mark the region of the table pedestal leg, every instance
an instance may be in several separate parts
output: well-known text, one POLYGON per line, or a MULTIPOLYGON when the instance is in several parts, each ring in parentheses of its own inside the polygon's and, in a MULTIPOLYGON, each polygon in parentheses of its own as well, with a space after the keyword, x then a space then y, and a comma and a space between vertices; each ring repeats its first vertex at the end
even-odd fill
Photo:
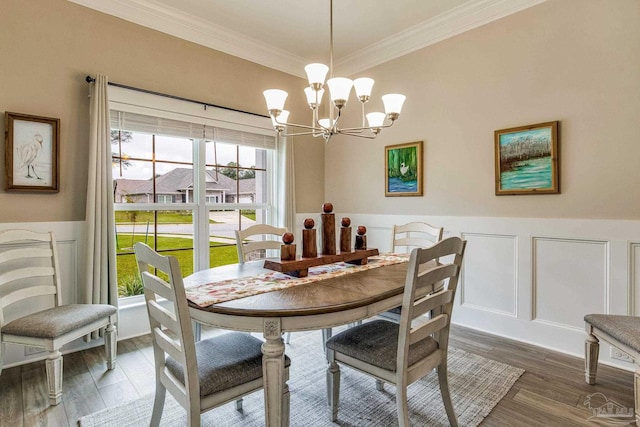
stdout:
POLYGON ((266 341, 262 346, 263 360, 263 373, 265 404, 265 425, 268 427, 274 427, 279 426, 288 427, 289 416, 288 412, 289 408, 285 403, 288 403, 288 386, 285 378, 284 351, 285 347, 282 338, 282 334, 279 319, 270 319, 264 321, 264 337, 266 341), (283 395, 286 391, 286 401, 283 400, 283 395))

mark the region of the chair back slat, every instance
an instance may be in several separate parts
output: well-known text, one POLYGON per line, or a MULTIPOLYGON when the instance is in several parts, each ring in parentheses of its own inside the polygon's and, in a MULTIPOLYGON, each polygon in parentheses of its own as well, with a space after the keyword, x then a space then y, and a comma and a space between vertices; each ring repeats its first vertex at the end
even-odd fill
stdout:
POLYGON ((422 248, 431 246, 442 239, 444 229, 441 227, 435 227, 423 222, 411 222, 406 224, 394 226, 392 232, 392 241, 391 248, 392 252, 396 252, 399 247, 405 247, 409 249, 415 247, 422 247, 422 248))
POLYGON ((162 256, 145 244, 138 241, 134 246, 134 251, 143 282, 145 298, 150 325, 153 335, 153 343, 156 377, 160 379, 166 387, 178 393, 173 395, 179 401, 184 402, 188 401, 190 395, 194 399, 199 399, 200 393, 200 386, 197 371, 197 362, 195 354, 195 341, 180 267, 177 259, 172 256, 162 256), (167 373, 166 362, 167 356, 171 356, 183 366, 184 378, 184 384, 176 384, 176 378, 167 373), (166 275, 167 281, 160 278, 158 274, 166 275), (171 336, 163 330, 165 328, 171 332, 171 336), (167 299, 163 302, 158 298, 167 299))
MULTIPOLYGON (((43 286, 33 286, 15 291, 8 294, 4 296, 0 297, 0 310, 22 300, 33 297, 51 295, 56 295, 56 288, 49 285, 43 286)), ((0 322, 0 326, 4 323, 0 322)))
POLYGON ((161 329, 155 328, 153 332, 154 332, 154 338, 160 348, 167 354, 173 358, 179 361, 183 359, 184 355, 182 347, 179 343, 175 341, 170 337, 161 329))
MULTIPOLYGON (((12 311, 19 311, 21 316, 35 311, 60 305, 62 300, 58 265, 56 243, 53 233, 49 232, 44 233, 21 229, 0 231, 0 310, 14 304, 33 298, 44 296, 49 298, 33 304, 23 304, 24 308, 15 306, 12 311)), ((3 313, 0 317, 6 320, 7 313, 3 313)))
POLYGON ((397 363, 398 373, 407 370, 409 346, 433 334, 439 345, 446 352, 451 315, 466 242, 458 237, 449 237, 428 248, 417 248, 412 250, 407 271, 399 328, 397 363), (412 327, 413 319, 429 311, 433 312, 433 317, 421 326, 412 327), (419 292, 419 287, 429 290, 437 288, 441 282, 446 282, 444 289, 433 294, 424 296, 423 292, 419 292), (447 258, 448 262, 441 263, 442 258, 447 258))
POLYGON ((170 301, 174 301, 175 297, 171 285, 161 278, 147 271, 142 273, 142 277, 143 285, 149 289, 150 291, 159 296, 170 301))
POLYGON ((422 340, 446 327, 448 325, 449 319, 446 314, 440 314, 429 320, 427 322, 413 328, 411 332, 409 341, 409 345, 411 345, 422 340))
POLYGON ((0 264, 10 261, 22 259, 35 258, 50 258, 53 256, 53 252, 50 248, 30 247, 20 247, 20 248, 8 250, 4 252, 0 253, 0 264))
POLYGON ((287 230, 286 228, 276 227, 265 224, 257 224, 244 229, 235 231, 238 260, 241 263, 246 262, 248 253, 270 249, 280 249, 281 242, 280 238, 287 230), (255 236, 259 236, 260 240, 256 240, 255 236), (252 239, 248 238, 255 237, 252 239))
POLYGON ((413 313, 411 317, 413 319, 451 302, 453 298, 453 292, 447 289, 428 296, 423 299, 417 301, 412 308, 413 313))
MULTIPOLYGON (((7 285, 13 282, 26 279, 31 279, 41 277, 48 277, 55 278, 55 272, 53 267, 26 267, 22 268, 15 269, 3 274, 0 274, 0 287, 7 285)), ((50 287, 55 288, 53 281, 50 287)))
POLYGON ((180 326, 172 312, 168 310, 161 306, 158 302, 151 300, 148 306, 150 315, 157 321, 166 328, 175 334, 180 334, 180 326))

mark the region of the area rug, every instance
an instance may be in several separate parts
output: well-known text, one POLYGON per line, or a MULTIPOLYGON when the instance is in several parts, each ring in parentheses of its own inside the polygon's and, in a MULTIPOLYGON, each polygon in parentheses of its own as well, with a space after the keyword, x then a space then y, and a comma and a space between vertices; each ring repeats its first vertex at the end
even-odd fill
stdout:
MULTIPOLYGON (((374 379, 358 372, 345 368, 341 369, 340 409, 337 423, 331 423, 327 404, 325 376, 326 366, 322 350, 320 331, 294 334, 285 352, 292 358, 289 384, 291 399, 290 425, 294 427, 329 426, 376 426, 385 427, 397 425, 397 415, 395 401, 395 388, 387 384, 384 391, 376 391, 374 379)), ((476 426, 487 416, 495 405, 502 399, 525 370, 520 369, 451 347, 448 361, 449 385, 456 414, 461 426, 476 426)), ((432 372, 408 388, 408 399, 411 424, 417 426, 449 426, 442 401, 436 372, 432 372)), ((202 427, 253 427, 264 426, 264 404, 262 390, 244 397, 243 412, 237 411, 233 402, 214 409, 202 415, 202 427)), ((137 400, 83 417, 79 421, 80 427, 121 427, 149 425, 153 403, 153 395, 148 395, 137 400)), ((186 426, 186 418, 184 410, 168 393, 160 426, 186 426)))

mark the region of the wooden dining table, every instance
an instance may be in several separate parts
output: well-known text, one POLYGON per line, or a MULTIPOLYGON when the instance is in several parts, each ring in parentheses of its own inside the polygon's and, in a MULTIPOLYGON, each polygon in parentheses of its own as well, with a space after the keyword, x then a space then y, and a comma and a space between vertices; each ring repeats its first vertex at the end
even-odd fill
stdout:
MULTIPOLYGON (((401 305, 408 263, 402 262, 308 283, 213 304, 206 307, 201 307, 190 301, 189 305, 192 318, 199 323, 219 328, 262 333, 265 341, 262 347, 265 412, 265 426, 289 426, 288 406, 283 409, 283 392, 288 392, 284 361, 285 346, 282 338, 284 332, 325 329, 362 320, 401 305)), ((264 260, 213 268, 197 272, 184 279, 185 288, 228 280, 254 277, 269 272, 263 267, 264 260)))

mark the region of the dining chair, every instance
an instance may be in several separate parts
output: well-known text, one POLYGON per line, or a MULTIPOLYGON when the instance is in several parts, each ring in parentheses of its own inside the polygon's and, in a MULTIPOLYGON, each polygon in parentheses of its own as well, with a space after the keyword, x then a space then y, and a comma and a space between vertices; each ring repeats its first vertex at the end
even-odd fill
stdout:
POLYGON ((114 369, 116 362, 116 330, 117 308, 107 304, 62 304, 61 280, 56 240, 52 232, 41 233, 28 230, 7 230, 0 233, 0 374, 2 370, 3 353, 5 343, 42 348, 49 352, 46 361, 47 392, 50 404, 57 405, 62 401, 63 358, 60 350, 62 346, 101 328, 105 328, 104 339, 108 371, 114 369), (50 307, 41 310, 33 307, 50 307), (20 302, 20 306, 8 307, 20 302))
POLYGON ((380 319, 347 329, 329 339, 326 344, 329 360, 327 372, 327 391, 332 421, 337 421, 340 381, 340 364, 396 385, 396 402, 400 427, 409 427, 407 395, 407 386, 421 378, 437 367, 441 393, 449 422, 453 427, 458 425, 450 395, 447 377, 447 361, 449 330, 455 295, 466 243, 458 237, 450 237, 428 248, 415 248, 411 253, 405 283, 400 324, 380 319), (422 318, 420 322, 412 322, 430 310, 434 314, 430 319, 422 318), (434 292, 434 287, 444 280, 447 285, 434 292), (451 261, 442 263, 438 260, 444 257, 451 261))
MULTIPOLYGON (((188 426, 200 426, 200 414, 235 399, 237 409, 242 410, 242 397, 263 388, 262 346, 263 342, 247 333, 229 332, 195 342, 191 320, 180 267, 176 257, 160 255, 144 243, 139 242, 134 245, 134 251, 143 283, 146 304, 152 334, 156 379, 156 391, 150 426, 158 426, 161 419, 167 390, 186 409, 188 426)), ((283 414, 289 414, 289 392, 286 383, 283 392, 283 414)), ((290 359, 285 355, 285 382, 289 375, 290 359)))
POLYGON ((636 424, 640 426, 640 317, 636 316, 597 314, 587 314, 584 318, 587 335, 585 342, 585 381, 591 385, 595 384, 598 364, 599 350, 599 343, 601 339, 629 356, 637 366, 634 376, 634 412, 636 424))
MULTIPOLYGON (((392 233, 391 252, 395 253, 402 247, 406 248, 407 252, 416 247, 423 248, 429 247, 442 240, 444 227, 435 227, 429 224, 422 222, 411 222, 403 225, 394 225, 392 229, 392 233)), ((380 317, 399 323, 400 321, 401 307, 396 307, 380 314, 380 317)))
POLYGON ((238 254, 238 262, 243 263, 249 260, 248 254, 260 251, 257 258, 265 258, 264 252, 269 249, 275 250, 279 250, 282 244, 281 237, 288 230, 283 227, 277 227, 266 224, 256 224, 241 230, 235 230, 237 252, 238 254))
MULTIPOLYGON (((286 228, 277 227, 265 224, 256 224, 242 230, 235 230, 236 240, 236 244, 239 262, 243 263, 249 260, 247 255, 254 252, 259 252, 258 258, 263 257, 267 249, 279 250, 282 244, 281 237, 287 230, 286 228), (261 240, 254 240, 259 236, 261 240), (249 240, 250 236, 254 238, 249 240)), ((286 343, 289 344, 291 337, 291 331, 286 334, 286 343)))

